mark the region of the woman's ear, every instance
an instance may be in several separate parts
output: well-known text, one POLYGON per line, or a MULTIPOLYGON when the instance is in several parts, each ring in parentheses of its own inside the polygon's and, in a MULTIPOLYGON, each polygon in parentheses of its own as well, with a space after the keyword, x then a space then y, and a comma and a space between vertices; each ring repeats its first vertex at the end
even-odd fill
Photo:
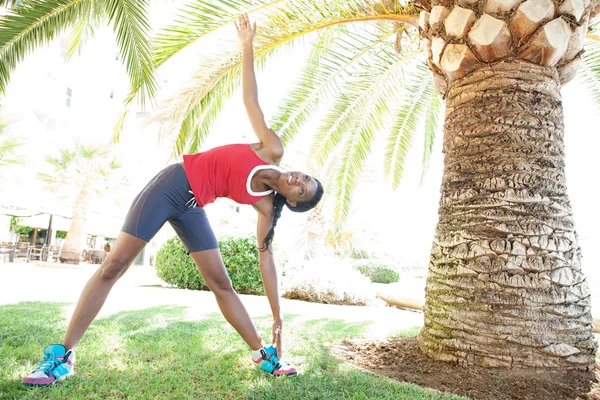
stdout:
POLYGON ((297 203, 293 201, 291 201, 288 199, 286 200, 288 204, 292 207, 296 207, 297 203))

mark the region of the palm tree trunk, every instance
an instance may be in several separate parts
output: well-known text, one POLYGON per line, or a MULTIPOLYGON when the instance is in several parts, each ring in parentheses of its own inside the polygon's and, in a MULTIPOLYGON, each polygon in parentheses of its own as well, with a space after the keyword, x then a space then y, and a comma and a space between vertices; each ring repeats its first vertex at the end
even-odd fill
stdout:
POLYGON ((445 163, 439 210, 439 219, 432 248, 426 289, 425 322, 419 337, 420 348, 432 358, 456 362, 467 365, 589 369, 594 368, 596 345, 593 337, 589 286, 581 270, 581 256, 567 192, 564 169, 563 116, 560 92, 560 79, 556 68, 539 66, 521 60, 489 65, 451 83, 448 88, 444 144, 445 163))
POLYGON ((72 221, 63 246, 61 250, 59 259, 62 263, 79 264, 82 251, 85 244, 86 234, 85 227, 87 216, 89 197, 88 188, 84 186, 80 192, 74 206, 72 221))

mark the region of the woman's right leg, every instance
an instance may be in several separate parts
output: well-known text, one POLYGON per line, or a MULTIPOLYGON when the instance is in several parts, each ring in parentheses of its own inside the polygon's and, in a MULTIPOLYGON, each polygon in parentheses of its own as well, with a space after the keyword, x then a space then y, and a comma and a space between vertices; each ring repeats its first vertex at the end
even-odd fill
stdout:
POLYGON ((31 386, 43 386, 51 384, 73 373, 74 352, 70 351, 79 341, 102 307, 112 287, 128 268, 144 247, 154 236, 167 220, 179 216, 187 209, 186 205, 189 200, 189 185, 182 165, 174 164, 164 169, 152 179, 134 200, 113 249, 107 258, 85 286, 81 294, 71 319, 62 345, 56 344, 45 347, 43 360, 33 372, 22 380, 23 384, 31 386))
POLYGON ((152 179, 133 201, 117 240, 107 258, 85 286, 70 321, 63 343, 66 349, 71 349, 76 346, 83 335, 102 307, 112 287, 128 268, 136 257, 167 220, 182 213, 185 203, 184 198, 180 198, 179 205, 173 202, 173 198, 186 190, 187 180, 185 176, 185 172, 181 166, 175 164, 165 168, 152 179))
POLYGON ((102 307, 111 289, 117 280, 121 277, 148 242, 121 231, 116 241, 108 256, 97 271, 89 280, 85 286, 81 294, 68 326, 63 343, 66 349, 71 349, 77 345, 83 335, 102 307))

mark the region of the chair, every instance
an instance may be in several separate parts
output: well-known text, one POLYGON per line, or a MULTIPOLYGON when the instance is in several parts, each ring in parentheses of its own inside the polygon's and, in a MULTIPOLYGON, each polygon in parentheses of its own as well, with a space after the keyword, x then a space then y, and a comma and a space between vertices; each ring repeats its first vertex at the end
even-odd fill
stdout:
POLYGON ((59 260, 60 247, 55 245, 50 245, 48 248, 46 255, 46 260, 44 261, 53 262, 58 262, 59 260))
POLYGON ((107 254, 106 251, 102 250, 90 250, 89 253, 90 262, 93 264, 101 264, 105 259, 107 254))
POLYGON ((15 247, 9 258, 9 262, 14 262, 15 259, 24 259, 26 263, 30 261, 29 260, 31 252, 30 243, 28 242, 18 242, 15 246, 15 247))
POLYGON ((44 259, 46 255, 48 248, 45 246, 37 246, 33 248, 31 248, 30 256, 30 260, 34 260, 45 261, 44 259))
POLYGON ((3 261, 6 262, 8 257, 10 259, 12 256, 13 251, 14 253, 14 244, 11 242, 8 243, 0 248, 0 252, 4 253, 3 254, 3 261))

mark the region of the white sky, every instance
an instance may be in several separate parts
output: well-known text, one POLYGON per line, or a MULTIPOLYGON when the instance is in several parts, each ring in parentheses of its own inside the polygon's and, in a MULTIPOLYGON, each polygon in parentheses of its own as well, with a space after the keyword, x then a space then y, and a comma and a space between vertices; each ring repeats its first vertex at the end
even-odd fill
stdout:
MULTIPOLYGON (((106 117, 117 113, 119 101, 126 93, 126 77, 122 68, 108 62, 115 53, 110 32, 105 29, 87 47, 81 56, 62 66, 56 59, 56 49, 38 52, 21 65, 13 77, 6 101, 4 113, 16 123, 15 131, 32 133, 26 151, 31 158, 26 169, 31 173, 19 185, 28 196, 39 191, 34 176, 36 170, 43 167, 43 155, 72 136, 87 140, 104 141, 110 137, 114 119, 106 117), (55 88, 48 84, 49 65, 57 65, 57 74, 64 74, 61 79, 76 80, 73 103, 85 104, 83 109, 71 110, 78 115, 67 116, 73 120, 68 131, 45 136, 34 122, 32 109, 36 107, 51 112, 63 112, 48 107, 49 99, 57 89, 61 92, 57 102, 63 101, 63 86, 55 88), (116 101, 109 101, 105 95, 114 87, 116 101), (84 92, 93 97, 82 101, 84 92)), ((375 237, 387 251, 402 263, 426 265, 436 222, 442 169, 441 138, 440 133, 437 138, 435 155, 424 183, 420 186, 422 142, 416 142, 410 155, 404 179, 398 191, 394 192, 386 185, 362 183, 356 196, 355 211, 349 221, 349 228, 367 232, 359 237, 375 237)), ((565 87, 563 93, 565 115, 567 182, 584 257, 584 266, 596 283, 600 282, 598 261, 592 257, 595 247, 600 240, 597 187, 599 167, 596 159, 600 143, 600 113, 592 104, 584 89, 573 81, 565 87)), ((120 194, 123 199, 123 206, 110 209, 110 215, 123 215, 130 201, 152 176, 168 163, 169 143, 158 143, 155 130, 138 125, 139 121, 132 117, 117 152, 133 184, 120 194)), ((258 80, 261 104, 267 120, 274 115, 281 100, 300 70, 305 51, 285 52, 271 60, 265 71, 258 73, 258 80)), ((225 143, 254 141, 254 137, 243 108, 240 90, 227 103, 213 130, 214 132, 207 144, 208 148, 225 143)), ((301 233, 301 226, 304 217, 288 213, 277 234, 280 240, 295 241, 301 233)), ((284 162, 294 168, 305 169, 304 159, 297 154, 307 152, 306 143, 295 143, 298 149, 288 149, 284 162)), ((170 71, 164 71, 160 78, 168 78, 170 87, 178 87, 177 80, 170 71)), ((192 67, 197 56, 191 50, 183 64, 192 67)), ((211 45, 205 42, 197 45, 205 50, 211 45)), ((157 14, 166 19, 168 14, 163 10, 157 14)))

